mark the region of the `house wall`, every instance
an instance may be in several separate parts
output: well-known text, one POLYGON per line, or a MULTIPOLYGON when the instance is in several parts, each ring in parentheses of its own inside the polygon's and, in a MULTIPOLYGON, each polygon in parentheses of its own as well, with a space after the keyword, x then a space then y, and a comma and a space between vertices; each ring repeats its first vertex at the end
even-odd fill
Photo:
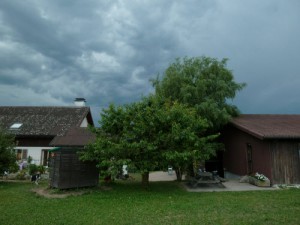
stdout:
POLYGON ((49 146, 50 143, 55 136, 44 136, 46 137, 40 136, 42 137, 18 137, 16 138, 17 146, 30 146, 34 147, 43 146, 49 146))
POLYGON ((223 157, 225 170, 231 173, 241 176, 257 172, 261 173, 265 175, 269 178, 272 178, 271 165, 271 161, 270 142, 261 140, 242 131, 232 126, 228 126, 222 133, 222 138, 225 145, 225 149, 223 157), (252 171, 249 171, 247 149, 250 144, 252 151, 252 171))
POLYGON ((37 165, 41 165, 42 161, 42 150, 49 150, 53 148, 54 147, 46 147, 42 146, 38 147, 24 146, 19 146, 15 148, 16 150, 20 149, 23 150, 27 150, 27 157, 31 156, 33 160, 32 163, 36 164, 37 165))
POLYGON ((80 126, 81 127, 88 127, 88 122, 87 118, 84 118, 80 126))
POLYGON ((49 147, 49 144, 53 138, 51 135, 51 137, 46 136, 48 137, 16 137, 17 147, 15 147, 16 150, 20 149, 25 150, 27 150, 27 157, 31 156, 33 160, 32 163, 37 164, 35 165, 40 165, 43 163, 42 154, 42 150, 49 150, 53 148, 54 147, 49 147))

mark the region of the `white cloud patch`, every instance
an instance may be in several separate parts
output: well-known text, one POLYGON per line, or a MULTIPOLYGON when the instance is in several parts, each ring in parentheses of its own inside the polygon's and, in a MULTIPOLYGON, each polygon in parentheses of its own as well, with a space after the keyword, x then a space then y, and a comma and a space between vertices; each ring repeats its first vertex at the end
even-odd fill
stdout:
POLYGON ((99 52, 91 51, 93 52, 88 52, 84 53, 78 58, 77 62, 85 69, 91 72, 117 72, 119 71, 121 67, 119 63, 117 62, 116 58, 104 52, 99 52))

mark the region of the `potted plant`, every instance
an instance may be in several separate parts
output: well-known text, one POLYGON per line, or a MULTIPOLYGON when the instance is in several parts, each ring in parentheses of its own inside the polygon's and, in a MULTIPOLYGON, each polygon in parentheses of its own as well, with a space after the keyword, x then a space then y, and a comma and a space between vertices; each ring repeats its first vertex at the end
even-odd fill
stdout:
POLYGON ((260 175, 257 171, 254 175, 249 176, 249 183, 260 187, 270 187, 270 181, 265 175, 261 174, 260 175))

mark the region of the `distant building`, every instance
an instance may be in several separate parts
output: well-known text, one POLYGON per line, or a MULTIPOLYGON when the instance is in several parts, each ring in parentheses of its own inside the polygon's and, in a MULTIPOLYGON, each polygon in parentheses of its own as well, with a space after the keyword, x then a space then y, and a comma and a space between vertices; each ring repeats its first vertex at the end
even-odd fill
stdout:
POLYGON ((48 166, 49 150, 53 148, 50 144, 54 139, 65 135, 70 129, 77 128, 85 128, 89 125, 94 125, 91 113, 90 108, 85 106, 85 99, 81 98, 77 98, 75 101, 75 106, 65 107, 56 107, 16 106, 0 106, 0 126, 4 129, 15 135, 15 138, 17 145, 15 149, 16 155, 18 161, 26 161, 29 156, 32 157, 34 164, 48 166))
POLYGON ((225 145, 225 150, 223 156, 223 165, 227 174, 236 175, 240 176, 257 172, 266 175, 273 184, 300 184, 300 115, 241 115, 231 121, 222 133, 222 138, 225 145))

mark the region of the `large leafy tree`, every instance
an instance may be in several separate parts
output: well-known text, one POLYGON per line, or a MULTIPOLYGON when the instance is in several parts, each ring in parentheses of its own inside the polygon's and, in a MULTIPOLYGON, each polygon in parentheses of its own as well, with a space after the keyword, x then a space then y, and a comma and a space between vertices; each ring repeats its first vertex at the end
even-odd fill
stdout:
POLYGON ((13 150, 15 145, 14 136, 13 136, 2 129, 0 127, 0 174, 1 174, 5 171, 9 170, 9 169, 16 161, 16 157, 13 150))
POLYGON ((155 95, 151 95, 141 101, 127 105, 118 107, 113 105, 103 111, 100 122, 100 128, 93 129, 97 134, 97 141, 90 145, 87 152, 83 155, 82 159, 98 159, 100 167, 109 168, 112 172, 123 164, 132 164, 142 173, 142 183, 147 184, 149 180, 149 171, 170 164, 176 169, 177 179, 181 179, 181 171, 186 169, 187 165, 196 160, 205 160, 212 156, 220 146, 216 140, 218 136, 217 130, 229 121, 231 117, 238 114, 238 108, 228 103, 228 99, 233 99, 237 91, 241 90, 246 84, 235 83, 232 72, 226 66, 227 59, 220 61, 213 58, 204 57, 178 59, 168 67, 161 79, 159 77, 152 82, 155 89, 155 95))
MULTIPOLYGON (((237 92, 241 90, 245 87, 245 83, 238 83, 234 81, 234 77, 232 71, 227 68, 227 58, 219 61, 216 58, 204 57, 180 58, 176 59, 165 71, 162 77, 158 77, 154 80, 152 82, 155 89, 155 94, 161 98, 167 100, 180 102, 194 108, 199 115, 206 120, 209 126, 205 134, 202 134, 203 137, 218 133, 222 126, 228 123, 231 118, 238 115, 239 111, 236 106, 229 103, 234 98, 237 92)), ((219 144, 216 138, 213 146, 212 142, 208 147, 212 148, 215 150, 221 149, 222 144, 219 144)), ((189 172, 194 173, 190 166, 189 172)), ((174 157, 174 163, 175 165, 177 161, 174 157)), ((212 154, 205 159, 214 156, 212 154)), ((171 154, 175 157, 177 154, 171 154)))
POLYGON ((191 161, 199 159, 207 159, 215 150, 213 141, 217 135, 203 136, 208 126, 207 121, 199 116, 196 110, 178 102, 163 101, 159 98, 151 96, 139 102, 120 107, 112 105, 103 111, 100 123, 101 127, 94 130, 97 134, 97 139, 95 143, 91 144, 83 157, 85 159, 99 159, 99 167, 112 169, 120 167, 124 163, 132 165, 140 171, 142 175, 142 184, 147 185, 149 181, 149 172, 153 170, 167 165, 171 163, 175 169, 179 180, 181 177, 181 172, 191 161))
POLYGON ((243 83, 238 83, 234 81, 234 77, 232 71, 227 68, 227 58, 219 61, 216 58, 204 57, 184 58, 179 58, 167 68, 162 77, 163 78, 158 77, 152 81, 156 94, 163 98, 166 98, 183 103, 195 108, 202 117, 206 118, 210 126, 210 130, 214 132, 229 121, 234 116, 238 115, 239 111, 234 105, 229 104, 229 100, 234 98, 237 92, 241 90, 246 85, 243 83))

